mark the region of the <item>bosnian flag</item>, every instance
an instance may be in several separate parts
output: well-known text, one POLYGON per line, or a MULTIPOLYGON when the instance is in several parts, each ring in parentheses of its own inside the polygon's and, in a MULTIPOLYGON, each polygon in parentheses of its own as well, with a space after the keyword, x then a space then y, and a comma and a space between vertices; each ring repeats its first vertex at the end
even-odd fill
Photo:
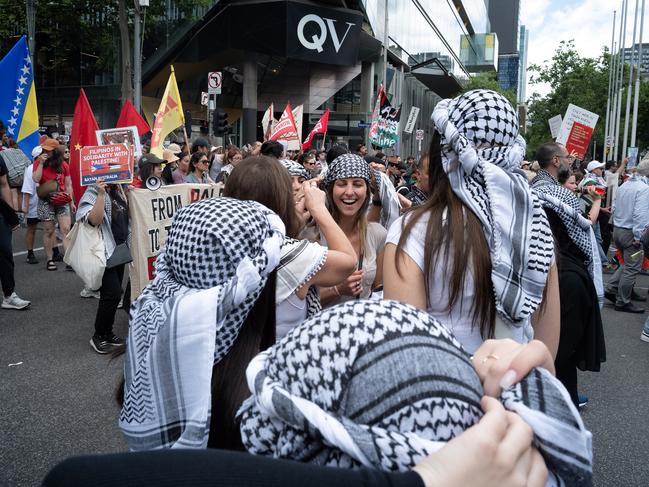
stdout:
POLYGON ((327 109, 315 126, 310 133, 302 145, 302 150, 310 149, 313 137, 317 134, 324 133, 327 133, 328 125, 329 109, 327 109))
POLYGON ((295 122, 290 102, 288 102, 286 107, 280 118, 277 122, 268 140, 282 140, 286 141, 297 140, 299 144, 299 139, 297 131, 297 127, 295 122))

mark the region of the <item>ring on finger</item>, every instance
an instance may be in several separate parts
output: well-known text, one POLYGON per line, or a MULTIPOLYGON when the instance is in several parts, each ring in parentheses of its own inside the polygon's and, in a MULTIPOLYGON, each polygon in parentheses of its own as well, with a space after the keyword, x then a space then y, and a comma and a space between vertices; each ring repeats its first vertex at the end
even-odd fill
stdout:
POLYGON ((484 358, 482 360, 482 364, 486 363, 489 359, 499 360, 500 357, 494 354, 489 354, 484 358))

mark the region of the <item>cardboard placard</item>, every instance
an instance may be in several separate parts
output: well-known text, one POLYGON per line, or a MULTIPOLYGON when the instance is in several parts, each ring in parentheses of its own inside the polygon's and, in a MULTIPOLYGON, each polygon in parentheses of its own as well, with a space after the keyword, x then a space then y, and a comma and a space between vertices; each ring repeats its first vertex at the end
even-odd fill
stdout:
POLYGON ((566 143, 565 146, 569 154, 574 154, 578 160, 584 160, 593 132, 593 128, 590 127, 578 122, 574 122, 566 143))
POLYGON ((599 117, 599 115, 572 104, 569 104, 558 135, 555 141, 567 147, 569 153, 572 151, 568 147, 570 145, 574 147, 585 147, 582 152, 578 152, 577 156, 580 160, 584 158, 591 137, 599 117), (577 122, 581 127, 573 132, 573 127, 577 122), (570 139, 573 134, 576 139, 571 141, 570 139), (583 130, 585 126, 590 130, 583 130), (586 134, 588 134, 588 140, 585 139, 586 134))
POLYGON ((138 132, 137 127, 133 126, 128 127, 104 129, 95 131, 98 145, 103 145, 127 143, 134 148, 134 156, 138 158, 142 156, 142 149, 138 132))
POLYGON ((133 157, 132 148, 126 144, 110 144, 112 145, 94 146, 86 146, 81 148, 80 153, 80 186, 87 186, 95 184, 98 178, 102 178, 106 183, 130 183, 133 179, 133 157))

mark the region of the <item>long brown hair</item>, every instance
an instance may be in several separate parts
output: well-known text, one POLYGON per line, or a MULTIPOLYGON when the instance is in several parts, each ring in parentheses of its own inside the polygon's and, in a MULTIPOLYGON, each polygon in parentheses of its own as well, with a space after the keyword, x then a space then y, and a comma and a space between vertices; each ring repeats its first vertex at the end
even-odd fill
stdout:
POLYGON ((240 162, 232 171, 225 184, 223 196, 235 198, 242 200, 251 200, 259 202, 276 213, 285 224, 287 237, 296 238, 301 229, 296 211, 291 179, 287 171, 278 160, 268 156, 251 156, 240 162))
POLYGON ((482 339, 493 338, 496 312, 495 299, 491 278, 491 259, 489 249, 480 220, 454 193, 442 164, 442 150, 440 134, 434 132, 429 151, 429 197, 426 202, 411 212, 411 217, 406 219, 397 247, 397 272, 401 277, 400 260, 404 245, 410 235, 415 224, 425 215, 429 216, 426 232, 424 250, 425 288, 427 297, 431 288, 430 276, 432 267, 439 265, 442 269, 444 286, 448 286, 448 312, 461 299, 467 273, 467 261, 474 280, 474 299, 470 309, 475 324, 479 325, 482 339))

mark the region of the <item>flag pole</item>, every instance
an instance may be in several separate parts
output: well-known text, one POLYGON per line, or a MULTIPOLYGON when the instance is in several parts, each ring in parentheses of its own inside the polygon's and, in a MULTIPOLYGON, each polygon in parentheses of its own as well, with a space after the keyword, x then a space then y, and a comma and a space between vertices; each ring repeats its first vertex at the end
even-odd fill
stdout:
POLYGON ((322 151, 326 150, 325 149, 325 143, 327 132, 324 132, 322 144, 322 151))

